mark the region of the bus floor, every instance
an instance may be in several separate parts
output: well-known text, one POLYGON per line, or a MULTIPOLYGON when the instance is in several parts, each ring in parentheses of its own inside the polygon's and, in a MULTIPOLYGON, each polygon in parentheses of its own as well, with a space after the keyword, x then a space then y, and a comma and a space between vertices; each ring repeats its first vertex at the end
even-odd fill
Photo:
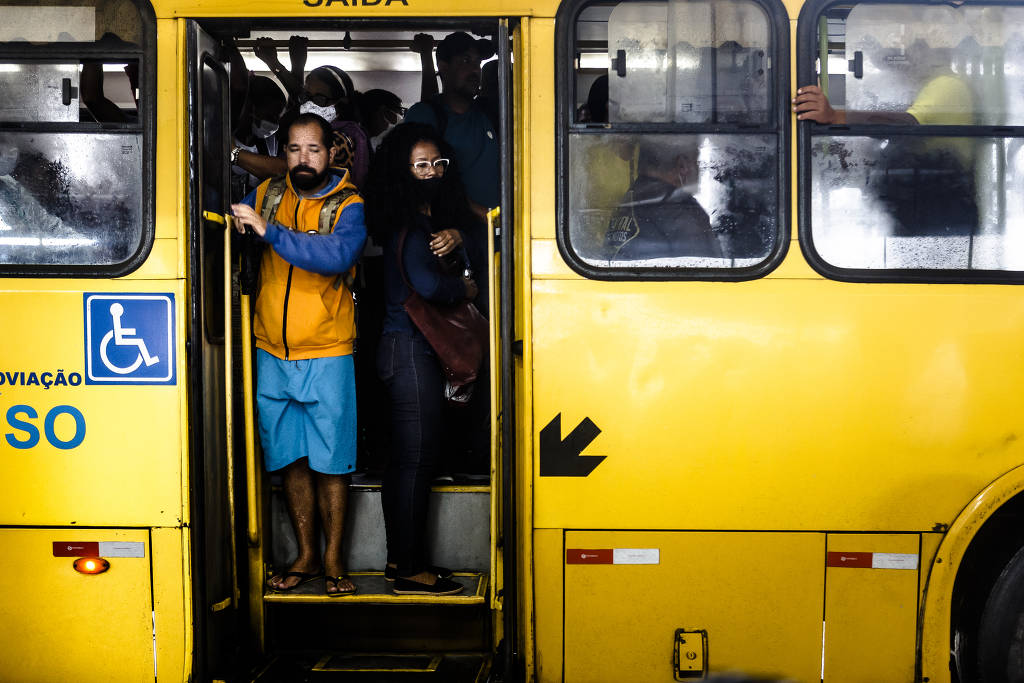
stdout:
MULTIPOLYGON (((342 602, 367 603, 421 603, 482 604, 486 599, 492 551, 490 533, 491 493, 490 482, 467 484, 448 484, 436 482, 432 489, 428 506, 427 530, 431 564, 447 567, 456 572, 455 579, 467 587, 460 594, 449 596, 396 596, 382 576, 387 554, 385 526, 380 500, 381 486, 378 478, 360 474, 353 477, 349 490, 343 549, 345 566, 358 590, 351 596, 327 597, 323 579, 313 580, 283 594, 265 590, 264 602, 269 604, 282 603, 342 602)), ((269 528, 264 536, 270 540, 263 560, 266 577, 290 565, 298 552, 291 522, 287 513, 280 478, 271 476, 269 528)))

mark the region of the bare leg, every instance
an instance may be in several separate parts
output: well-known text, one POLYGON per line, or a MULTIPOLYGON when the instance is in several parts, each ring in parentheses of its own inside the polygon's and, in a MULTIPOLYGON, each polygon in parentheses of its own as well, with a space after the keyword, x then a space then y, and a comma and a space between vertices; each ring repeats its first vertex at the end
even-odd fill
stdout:
MULTIPOLYGON (((348 497, 350 475, 334 475, 319 473, 314 473, 317 491, 317 497, 326 543, 324 555, 324 568, 327 576, 336 577, 344 575, 344 565, 342 559, 342 544, 348 497)), ((338 592, 349 592, 355 587, 348 579, 337 582, 338 592)))
MULTIPOLYGON (((298 544, 298 555, 295 561, 289 568, 290 572, 315 573, 320 569, 315 544, 315 527, 314 480, 313 473, 309 468, 307 459, 303 458, 287 466, 283 471, 286 503, 298 544)), ((269 582, 270 587, 280 590, 285 590, 292 587, 302 580, 298 577, 283 578, 275 576, 269 582)))

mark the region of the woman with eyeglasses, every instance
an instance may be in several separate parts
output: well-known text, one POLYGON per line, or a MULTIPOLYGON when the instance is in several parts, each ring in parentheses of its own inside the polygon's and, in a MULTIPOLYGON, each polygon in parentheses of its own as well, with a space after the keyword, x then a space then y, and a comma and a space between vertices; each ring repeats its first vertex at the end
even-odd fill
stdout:
POLYGON ((387 564, 384 577, 394 581, 394 593, 447 595, 460 592, 464 587, 452 579, 451 570, 429 564, 426 523, 431 481, 444 437, 445 377, 434 351, 402 306, 411 293, 406 281, 424 299, 444 306, 475 298, 478 289, 466 268, 461 229, 473 221, 465 191, 451 163, 448 148, 432 126, 408 123, 398 125, 385 136, 374 158, 365 195, 368 228, 384 248, 386 310, 377 358, 377 371, 390 396, 392 447, 382 486, 382 502, 387 538, 387 564))

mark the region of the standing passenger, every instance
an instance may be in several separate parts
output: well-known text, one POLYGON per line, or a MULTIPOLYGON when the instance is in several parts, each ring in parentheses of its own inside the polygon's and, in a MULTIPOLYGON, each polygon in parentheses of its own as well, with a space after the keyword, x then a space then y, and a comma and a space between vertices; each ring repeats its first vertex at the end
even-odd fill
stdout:
POLYGON ((387 538, 386 578, 395 580, 394 592, 400 594, 453 594, 464 588, 450 578, 450 570, 430 565, 427 543, 427 512, 431 481, 444 436, 445 376, 435 353, 402 306, 411 293, 407 282, 423 299, 446 306, 473 299, 478 289, 473 280, 465 276, 458 258, 459 232, 472 218, 461 183, 441 151, 447 147, 432 127, 419 124, 401 124, 388 134, 373 160, 367 206, 369 226, 384 247, 386 311, 378 354, 378 373, 390 394, 393 445, 382 486, 382 502, 387 538))
POLYGON ((496 128, 476 99, 481 87, 481 61, 494 55, 493 45, 487 39, 475 39, 465 32, 456 32, 445 37, 438 46, 436 53, 442 88, 440 95, 415 104, 406 114, 405 121, 424 123, 434 126, 453 149, 455 159, 460 167, 460 176, 475 213, 483 220, 488 209, 498 206, 500 201, 499 146, 496 128))
POLYGON ((254 326, 257 343, 257 401, 260 435, 268 471, 283 470, 286 501, 298 543, 298 557, 286 571, 270 578, 268 587, 281 593, 325 574, 325 593, 331 597, 354 593, 356 588, 345 574, 341 554, 349 475, 355 469, 356 404, 352 348, 355 335, 353 298, 345 280, 360 255, 366 235, 362 200, 346 174, 331 174, 331 126, 318 115, 302 114, 290 125, 286 144, 287 176, 266 181, 240 203, 232 206, 240 232, 249 228, 272 248, 263 250, 254 326), (318 509, 326 541, 322 563, 317 556, 314 520, 318 509))

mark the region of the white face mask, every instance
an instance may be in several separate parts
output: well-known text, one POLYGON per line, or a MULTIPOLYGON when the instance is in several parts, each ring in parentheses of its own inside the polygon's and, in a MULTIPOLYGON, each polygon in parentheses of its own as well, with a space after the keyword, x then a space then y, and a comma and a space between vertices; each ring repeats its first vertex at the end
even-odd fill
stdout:
POLYGON ((301 104, 299 110, 300 114, 310 113, 319 115, 329 123, 333 122, 337 117, 336 109, 334 105, 330 105, 322 107, 310 101, 301 104))
POLYGON ((376 150, 390 130, 394 128, 397 124, 388 122, 386 128, 382 132, 377 135, 370 138, 371 146, 373 150, 376 150))
POLYGON ((253 121, 252 132, 257 138, 265 139, 275 134, 279 128, 279 124, 268 121, 260 120, 253 121))

